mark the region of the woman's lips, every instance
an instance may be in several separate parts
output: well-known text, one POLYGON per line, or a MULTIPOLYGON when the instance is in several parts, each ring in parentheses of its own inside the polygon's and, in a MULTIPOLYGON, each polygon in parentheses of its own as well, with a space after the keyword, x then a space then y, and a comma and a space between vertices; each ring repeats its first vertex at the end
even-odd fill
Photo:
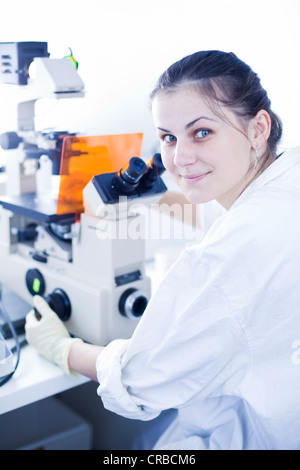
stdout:
POLYGON ((208 172, 195 175, 180 175, 182 180, 183 180, 187 183, 190 184, 194 183, 203 179, 211 173, 210 171, 208 172))

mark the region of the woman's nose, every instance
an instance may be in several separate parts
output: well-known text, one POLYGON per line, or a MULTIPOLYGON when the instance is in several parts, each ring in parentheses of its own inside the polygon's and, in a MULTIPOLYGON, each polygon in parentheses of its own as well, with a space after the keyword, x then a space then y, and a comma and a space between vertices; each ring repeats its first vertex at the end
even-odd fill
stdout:
POLYGON ((182 167, 195 163, 196 159, 195 150, 192 146, 185 142, 181 142, 177 141, 177 144, 175 149, 174 158, 174 164, 178 167, 182 167))

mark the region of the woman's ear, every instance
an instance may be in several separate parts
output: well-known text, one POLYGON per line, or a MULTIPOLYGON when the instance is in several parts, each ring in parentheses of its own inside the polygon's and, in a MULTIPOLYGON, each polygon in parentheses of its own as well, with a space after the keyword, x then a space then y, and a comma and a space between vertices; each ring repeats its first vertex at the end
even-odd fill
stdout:
POLYGON ((270 116, 268 112, 264 110, 260 110, 252 120, 251 125, 252 123, 252 133, 253 133, 251 142, 253 147, 257 149, 261 148, 267 141, 270 135, 271 129, 271 120, 270 116))

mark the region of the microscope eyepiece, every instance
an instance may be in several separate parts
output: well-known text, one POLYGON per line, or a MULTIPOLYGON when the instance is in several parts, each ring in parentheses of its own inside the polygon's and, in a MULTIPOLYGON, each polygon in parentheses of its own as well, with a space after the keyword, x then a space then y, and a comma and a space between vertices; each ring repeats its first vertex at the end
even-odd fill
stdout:
POLYGON ((154 184, 156 180, 165 170, 165 168, 162 162, 161 155, 160 153, 155 153, 152 158, 147 165, 147 170, 140 182, 141 186, 146 189, 150 189, 154 184))
POLYGON ((159 176, 166 170, 161 159, 161 155, 157 153, 153 156, 147 165, 143 159, 136 157, 132 157, 124 167, 118 171, 113 173, 106 173, 95 175, 92 182, 101 199, 104 204, 113 204, 120 201, 120 197, 123 195, 131 199, 138 197, 155 197, 159 194, 164 193, 167 189, 163 181, 159 176))
POLYGON ((118 192, 127 194, 133 191, 138 185, 140 180, 147 170, 147 166, 145 162, 140 158, 136 157, 132 157, 127 165, 118 172, 114 178, 113 182, 113 186, 118 192))

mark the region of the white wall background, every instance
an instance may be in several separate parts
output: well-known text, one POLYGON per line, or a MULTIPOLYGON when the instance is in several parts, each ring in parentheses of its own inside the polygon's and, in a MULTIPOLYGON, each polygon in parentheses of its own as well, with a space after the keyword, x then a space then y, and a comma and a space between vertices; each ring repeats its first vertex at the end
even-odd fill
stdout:
MULTIPOLYGON (((0 42, 14 41, 47 41, 51 57, 62 57, 67 54, 69 45, 79 63, 79 72, 86 85, 86 98, 52 103, 45 109, 37 110, 37 123, 40 128, 52 126, 91 135, 113 133, 144 132, 143 156, 148 157, 158 147, 148 105, 148 95, 157 77, 170 64, 185 55, 201 49, 219 49, 234 52, 258 73, 271 98, 274 110, 280 115, 284 123, 283 148, 300 144, 298 111, 300 107, 299 77, 300 71, 299 51, 300 41, 300 0, 161 0, 53 0, 49 1, 31 0, 10 0, 1 5, 1 17, 0 42)), ((13 86, 0 85, 0 132, 15 129, 15 106, 13 98, 17 92, 13 86)))

